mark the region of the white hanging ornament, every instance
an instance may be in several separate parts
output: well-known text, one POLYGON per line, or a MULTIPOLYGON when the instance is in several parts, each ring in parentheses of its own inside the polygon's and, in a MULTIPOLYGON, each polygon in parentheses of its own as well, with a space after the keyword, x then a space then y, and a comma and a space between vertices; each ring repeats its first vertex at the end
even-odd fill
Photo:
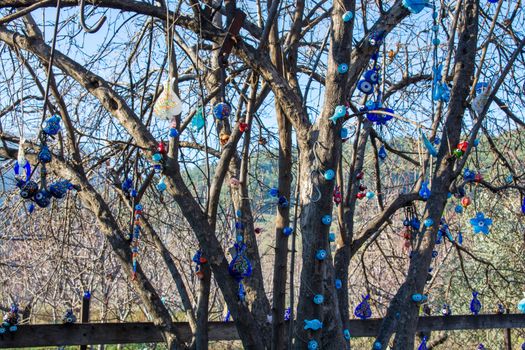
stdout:
POLYGON ((488 100, 491 90, 491 83, 486 84, 482 83, 479 83, 477 89, 476 88, 477 95, 473 100, 471 105, 474 110, 478 115, 481 114, 488 100))
POLYGON ((167 79, 163 84, 164 89, 158 98, 154 106, 154 113, 158 118, 170 120, 175 116, 181 114, 182 110, 182 103, 180 99, 177 95, 173 90, 173 86, 175 79, 167 79))
POLYGON ((19 141, 18 157, 17 158, 18 166, 22 168, 24 168, 27 163, 27 160, 25 156, 25 151, 24 147, 25 139, 21 137, 19 141))

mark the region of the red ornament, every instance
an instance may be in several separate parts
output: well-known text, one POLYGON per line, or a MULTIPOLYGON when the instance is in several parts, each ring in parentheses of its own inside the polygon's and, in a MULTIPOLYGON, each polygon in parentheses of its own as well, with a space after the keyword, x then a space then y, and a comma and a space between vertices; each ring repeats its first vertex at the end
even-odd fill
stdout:
POLYGON ((470 144, 466 141, 464 141, 460 142, 457 146, 457 149, 461 150, 464 154, 466 152, 469 145, 470 144))
POLYGON ((166 154, 167 153, 167 149, 165 144, 163 143, 165 142, 159 142, 157 147, 157 151, 162 154, 166 154))
POLYGON ((363 192, 364 191, 368 188, 367 187, 366 185, 360 184, 359 187, 359 191, 363 192))
POLYGON ((336 186, 333 193, 333 199, 335 204, 338 205, 342 202, 342 197, 341 193, 339 189, 339 186, 336 186))
POLYGON ((481 174, 482 173, 477 173, 475 176, 474 181, 478 183, 482 181, 483 179, 483 178, 481 174))
POLYGON ((248 124, 243 122, 242 121, 239 125, 239 129, 241 132, 245 132, 248 128, 248 124))
POLYGON ((464 208, 465 207, 469 206, 471 203, 471 199, 468 197, 464 197, 463 199, 462 197, 461 204, 464 208))
POLYGON ((361 171, 356 174, 356 179, 359 180, 363 179, 364 175, 364 172, 361 171))
POLYGON ((258 227, 254 229, 254 232, 257 234, 259 234, 263 232, 263 229, 258 227))
POLYGON ((361 192, 360 192, 355 196, 359 199, 363 199, 366 195, 365 193, 361 192))

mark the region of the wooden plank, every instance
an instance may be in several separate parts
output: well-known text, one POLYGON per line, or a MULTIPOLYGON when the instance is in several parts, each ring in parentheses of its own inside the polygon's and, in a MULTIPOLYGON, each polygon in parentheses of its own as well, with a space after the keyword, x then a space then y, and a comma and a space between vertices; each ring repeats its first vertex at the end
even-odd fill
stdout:
MULTIPOLYGON (((159 329, 151 323, 93 323, 91 324, 25 325, 19 326, 19 330, 14 334, 8 333, 0 337, 0 348, 38 347, 47 346, 81 345, 100 344, 118 344, 163 342, 163 338, 159 329)), ((434 316, 420 317, 418 323, 418 331, 456 330, 479 329, 502 329, 525 328, 525 314, 496 314, 494 315, 480 315, 434 316)), ((227 340, 239 340, 238 334, 233 322, 209 322, 209 337, 210 341, 227 340)), ((349 327, 352 337, 375 337, 383 319, 370 319, 365 321, 359 320, 349 320, 349 327)), ((183 341, 189 341, 192 335, 188 324, 184 322, 174 323, 181 335, 183 341)))
MULTIPOLYGON (((152 343, 164 341, 161 333, 158 328, 151 323, 100 323, 84 324, 33 325, 20 325, 17 332, 0 335, 0 348, 38 347, 47 346, 82 345, 107 344, 152 343)), ((210 340, 236 340, 240 338, 233 323, 209 322, 209 334, 210 340)), ((190 341, 192 335, 188 323, 175 323, 183 341, 190 341)))
MULTIPOLYGON (((91 296, 89 291, 84 293, 82 301, 81 318, 81 323, 89 323, 90 309, 90 302, 91 296)), ((87 350, 87 345, 81 345, 79 349, 82 350, 87 350)))
MULTIPOLYGON (((525 314, 484 314, 475 316, 471 315, 439 316, 425 316, 419 318, 417 330, 426 332, 430 331, 447 330, 489 329, 500 329, 525 328, 525 314)), ((370 319, 365 321, 359 320, 349 320, 349 329, 352 337, 376 337, 383 319, 370 319)))

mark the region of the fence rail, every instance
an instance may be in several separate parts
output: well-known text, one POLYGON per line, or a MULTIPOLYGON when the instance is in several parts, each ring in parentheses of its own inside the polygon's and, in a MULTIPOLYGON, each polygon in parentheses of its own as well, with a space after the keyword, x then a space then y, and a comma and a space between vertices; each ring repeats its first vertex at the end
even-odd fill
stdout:
MULTIPOLYGON (((9 348, 78 345, 111 344, 148 343, 164 342, 160 329, 152 323, 81 323, 77 324, 64 324, 20 325, 17 332, 0 335, 0 348, 9 348)), ((457 330, 482 329, 502 329, 525 328, 525 314, 500 314, 488 315, 469 315, 420 317, 418 323, 418 331, 457 330)), ((230 340, 240 339, 233 322, 209 322, 209 341, 230 340)), ((382 319, 370 319, 368 320, 349 320, 349 327, 352 337, 374 337, 378 332, 382 319)), ((178 335, 186 342, 191 339, 192 335, 188 322, 175 323, 178 335)))

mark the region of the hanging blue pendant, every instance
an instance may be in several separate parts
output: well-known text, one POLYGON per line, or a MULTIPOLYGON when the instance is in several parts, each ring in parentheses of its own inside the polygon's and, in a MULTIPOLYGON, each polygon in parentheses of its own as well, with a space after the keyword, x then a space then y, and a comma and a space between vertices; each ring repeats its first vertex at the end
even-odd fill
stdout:
POLYGON ((42 163, 47 163, 51 162, 52 158, 51 153, 47 145, 43 145, 42 144, 41 149, 38 155, 38 160, 42 163))
POLYGON ((387 157, 387 153, 385 148, 384 145, 382 145, 379 150, 378 153, 378 157, 382 160, 384 161, 387 157))
POLYGON ((423 337, 421 344, 419 345, 418 350, 427 350, 427 337, 423 337))
POLYGON ((243 242, 239 242, 234 244, 235 249, 236 253, 234 257, 228 266, 228 270, 231 276, 234 277, 239 283, 243 278, 251 276, 252 268, 250 261, 245 254, 246 246, 243 242))
POLYGON ((60 130, 60 126, 61 118, 57 115, 53 115, 53 116, 49 118, 45 121, 45 125, 43 129, 43 132, 48 135, 52 136, 57 134, 60 130))
POLYGON ((478 292, 474 291, 475 292, 472 292, 473 297, 470 304, 470 308, 471 312, 475 315, 478 315, 479 311, 480 311, 482 306, 480 301, 478 300, 477 295, 478 297, 478 292))
POLYGON ((368 295, 365 296, 364 295, 362 301, 358 304, 354 311, 354 315, 359 318, 363 320, 370 318, 372 314, 371 308, 368 302, 370 296, 368 295))

